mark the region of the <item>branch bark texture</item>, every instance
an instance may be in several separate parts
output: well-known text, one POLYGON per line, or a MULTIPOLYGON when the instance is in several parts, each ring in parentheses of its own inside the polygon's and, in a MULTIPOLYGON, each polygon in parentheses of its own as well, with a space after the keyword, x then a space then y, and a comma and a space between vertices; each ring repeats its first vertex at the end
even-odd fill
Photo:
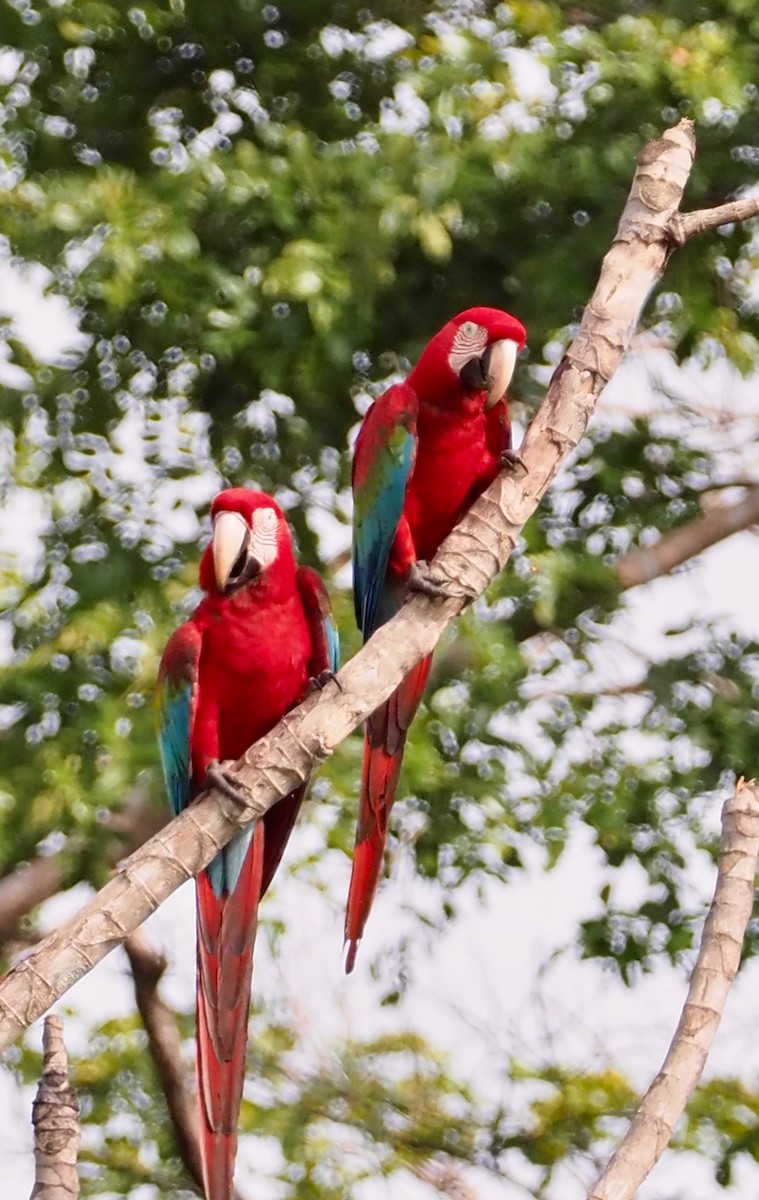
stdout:
POLYGON ((43 1069, 32 1112, 32 1121, 34 1129, 35 1181, 30 1200, 75 1200, 79 1195, 79 1182, 77 1168, 77 1158, 80 1139, 79 1104, 74 1090, 69 1081, 67 1056, 63 1040, 63 1025, 59 1017, 49 1014, 45 1020, 43 1036, 43 1069))
POLYGON ((721 1019, 728 993, 738 971, 746 928, 752 912, 759 839, 759 788, 755 782, 741 782, 723 807, 721 848, 716 888, 703 933, 701 946, 683 1012, 665 1061, 644 1098, 630 1128, 588 1196, 588 1200, 630 1200, 668 1146, 673 1130, 702 1074, 721 1019))
MULTIPOLYGON (((305 780, 316 766, 391 693, 411 668, 430 652, 465 601, 416 596, 339 672, 338 681, 304 702, 245 754, 236 767, 248 791, 247 803, 238 804, 218 792, 208 792, 124 863, 115 878, 69 923, 39 944, 0 984, 0 1048, 6 1045, 140 924, 172 892, 206 865, 242 824, 258 818, 281 797, 305 780)), ((663 271, 672 246, 669 224, 678 209, 696 150, 691 121, 684 120, 643 149, 613 245, 604 259, 598 285, 585 311, 578 334, 557 371, 520 449, 527 470, 501 474, 442 545, 434 561, 434 572, 471 595, 479 595, 506 563, 525 523, 536 508, 563 462, 582 436, 599 395, 623 358, 649 293, 663 271)))

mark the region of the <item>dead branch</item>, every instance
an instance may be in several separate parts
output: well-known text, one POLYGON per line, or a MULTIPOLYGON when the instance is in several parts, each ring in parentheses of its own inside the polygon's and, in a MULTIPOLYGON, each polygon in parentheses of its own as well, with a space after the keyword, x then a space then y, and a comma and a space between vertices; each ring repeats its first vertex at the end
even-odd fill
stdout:
POLYGON ((196 1100, 190 1084, 189 1074, 182 1059, 181 1039, 175 1015, 159 994, 158 986, 167 966, 166 958, 153 948, 142 930, 137 930, 126 939, 124 944, 134 983, 136 1004, 147 1035, 148 1045, 161 1089, 165 1097, 180 1158, 201 1195, 203 1185, 196 1100))
MULTIPOLYGON (((46 857, 40 856, 18 867, 0 880, 0 943, 18 936, 18 922, 34 908, 59 892, 66 877, 66 862, 73 850, 69 846, 66 851, 46 857)), ((140 846, 168 822, 168 812, 159 810, 137 791, 133 797, 129 798, 122 809, 109 815, 104 828, 115 835, 107 854, 108 861, 113 865, 140 846)))
POLYGON ((77 1156, 80 1139, 79 1104, 68 1077, 68 1063, 63 1037, 63 1023, 56 1015, 48 1015, 44 1021, 43 1044, 43 1068, 36 1097, 33 1104, 32 1121, 34 1127, 35 1181, 30 1200, 75 1200, 79 1195, 79 1182, 77 1168, 77 1156))
POLYGON ((752 487, 746 496, 733 505, 716 507, 688 524, 665 535, 649 547, 634 550, 620 558, 617 564, 617 571, 623 588, 628 589, 651 581, 669 573, 678 566, 734 533, 748 528, 759 521, 759 487, 752 487))
POLYGON ((744 198, 716 207, 688 213, 675 213, 669 222, 669 232, 676 245, 681 246, 692 237, 703 232, 713 230, 728 224, 742 222, 759 216, 759 195, 744 198))
POLYGON ((17 936, 19 920, 40 903, 58 892, 63 880, 62 864, 58 860, 60 855, 45 857, 37 857, 33 861, 19 866, 0 880, 0 941, 6 941, 17 936))
POLYGON ((628 1131, 590 1193, 587 1200, 630 1200, 665 1150, 690 1095, 700 1079, 723 1012, 728 993, 738 971, 745 932, 752 911, 759 838, 759 786, 739 780, 735 793, 723 806, 721 848, 715 893, 704 928, 701 946, 681 1018, 661 1070, 649 1088, 628 1131))
POLYGON ((643 148, 613 245, 604 259, 598 285, 585 311, 578 334, 556 372, 545 399, 528 430, 521 451, 527 471, 502 473, 447 539, 434 559, 435 573, 462 589, 462 599, 433 600, 417 595, 340 671, 339 680, 306 700, 245 754, 236 766, 241 782, 247 787, 247 801, 238 803, 215 791, 207 792, 127 861, 115 877, 71 922, 48 937, 0 983, 0 1047, 5 1045, 137 927, 171 893, 205 866, 241 825, 256 818, 308 777, 314 768, 393 691, 409 670, 433 649, 440 635, 470 597, 479 595, 508 560, 526 520, 531 516, 561 465, 581 438, 601 391, 619 365, 652 288, 660 276, 672 248, 669 224, 678 207, 692 166, 695 144, 692 122, 685 120, 643 148))

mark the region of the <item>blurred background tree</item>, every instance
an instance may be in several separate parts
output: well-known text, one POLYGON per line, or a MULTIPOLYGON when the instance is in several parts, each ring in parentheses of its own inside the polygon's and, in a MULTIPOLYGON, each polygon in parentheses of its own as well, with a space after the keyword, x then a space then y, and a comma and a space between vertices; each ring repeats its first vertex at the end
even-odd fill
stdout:
MULTIPOLYGON (((512 401, 517 422, 526 423, 587 299, 623 205, 640 145, 685 114, 697 120, 698 156, 687 199, 692 208, 715 204, 754 184, 759 153, 759 14, 750 0, 570 4, 560 0, 353 3, 168 0, 129 8, 97 1, 0 0, 0 595, 0 924, 6 961, 65 909, 67 888, 98 887, 119 855, 151 833, 164 813, 150 709, 157 656, 191 603, 209 499, 222 485, 251 483, 275 493, 296 527, 302 556, 330 575, 346 654, 358 648, 349 595, 349 441, 361 413, 451 314, 476 302, 509 308, 531 335, 512 401)), ((580 1195, 643 1080, 620 1045, 587 1045, 551 1001, 540 1022, 518 1026, 499 1018, 517 982, 503 972, 519 933, 491 920, 480 941, 499 1003, 494 1027, 479 1028, 462 1013, 456 954, 484 914, 511 913, 569 972, 625 1002, 619 979, 645 997, 646 976, 687 965, 708 890, 720 798, 738 773, 753 774, 759 715, 755 601, 737 596, 736 561, 712 552, 687 573, 663 582, 659 540, 718 515, 757 495, 757 239, 752 227, 727 227, 677 253, 598 419, 503 577, 461 622, 440 657, 406 762, 390 851, 396 863, 360 959, 363 982, 338 983, 341 918, 354 825, 361 743, 351 738, 321 773, 268 912, 256 981, 240 1183, 245 1196, 453 1195, 580 1195), (309 975, 330 977, 321 1004, 361 1018, 304 1017, 309 975), (569 890, 560 918, 531 890, 550 868, 569 890), (429 997, 449 987, 453 1022, 431 1019, 429 997), (324 914, 317 941, 297 934, 311 905, 324 914), (450 976, 435 975, 438 944, 453 954, 450 976)), ((71 997, 83 1045, 74 1076, 84 1103, 83 1195, 143 1199, 190 1190, 143 1035, 113 977, 95 1003, 71 997)), ((758 1173, 759 1097, 752 1077, 732 1078, 728 1059, 695 1098, 675 1157, 707 1196, 758 1173)), ((173 990, 188 1057, 191 1053, 191 921, 183 904, 173 990)), ((33 1040, 9 1056, 1 1094, 12 1108, 40 1065, 33 1040)), ((549 985, 519 979, 532 1018, 549 985)), ((737 548, 741 567, 758 564, 750 533, 737 548)))

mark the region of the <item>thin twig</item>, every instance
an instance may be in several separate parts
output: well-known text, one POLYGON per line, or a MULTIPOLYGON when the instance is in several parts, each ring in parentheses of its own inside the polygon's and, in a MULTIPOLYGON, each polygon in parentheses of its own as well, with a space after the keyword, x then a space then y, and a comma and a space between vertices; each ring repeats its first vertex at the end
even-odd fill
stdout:
POLYGON ((731 202, 709 209, 700 210, 689 213, 674 213, 669 225, 669 232, 676 245, 681 246, 692 237, 703 232, 710 231, 725 225, 745 221, 759 216, 759 196, 752 196, 731 202))
POLYGON ((752 912, 759 837, 759 786, 740 780, 733 795, 723 806, 721 848, 715 893, 704 928, 701 946, 678 1027, 662 1067, 645 1096, 628 1131, 588 1196, 588 1200, 630 1200, 665 1150, 690 1095, 700 1079, 722 1015, 729 991, 738 971, 746 928, 752 912))
POLYGON ((79 1194, 77 1158, 81 1133, 79 1119, 79 1103, 68 1077, 68 1062, 63 1037, 63 1023, 56 1015, 48 1015, 44 1021, 43 1042, 43 1068, 32 1112, 32 1121, 34 1128, 35 1180, 30 1200, 74 1200, 79 1194))

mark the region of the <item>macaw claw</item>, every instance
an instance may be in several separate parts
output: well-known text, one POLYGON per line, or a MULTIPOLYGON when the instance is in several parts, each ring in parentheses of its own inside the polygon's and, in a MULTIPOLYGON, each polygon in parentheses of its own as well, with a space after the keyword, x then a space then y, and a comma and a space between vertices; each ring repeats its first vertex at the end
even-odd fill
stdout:
POLYGON ((505 449, 500 452, 499 457, 499 465, 502 470, 514 470, 519 467, 526 474, 528 470, 527 466, 519 452, 512 449, 505 449))
POLYGON ((224 762, 211 762, 206 769, 204 787, 214 787, 221 791, 238 806, 247 809, 253 798, 251 791, 232 771, 235 762, 231 760, 224 762))
POLYGON ((474 598, 474 593, 450 581, 433 576, 429 565, 425 560, 417 560, 410 567, 407 579, 407 587, 412 592, 417 592, 433 598, 441 597, 447 599, 463 599, 468 602, 474 598))
POLYGON ((321 692, 329 683, 334 682, 342 693, 343 689, 336 672, 327 669, 320 672, 316 675, 309 678, 305 695, 308 696, 316 692, 321 692))

